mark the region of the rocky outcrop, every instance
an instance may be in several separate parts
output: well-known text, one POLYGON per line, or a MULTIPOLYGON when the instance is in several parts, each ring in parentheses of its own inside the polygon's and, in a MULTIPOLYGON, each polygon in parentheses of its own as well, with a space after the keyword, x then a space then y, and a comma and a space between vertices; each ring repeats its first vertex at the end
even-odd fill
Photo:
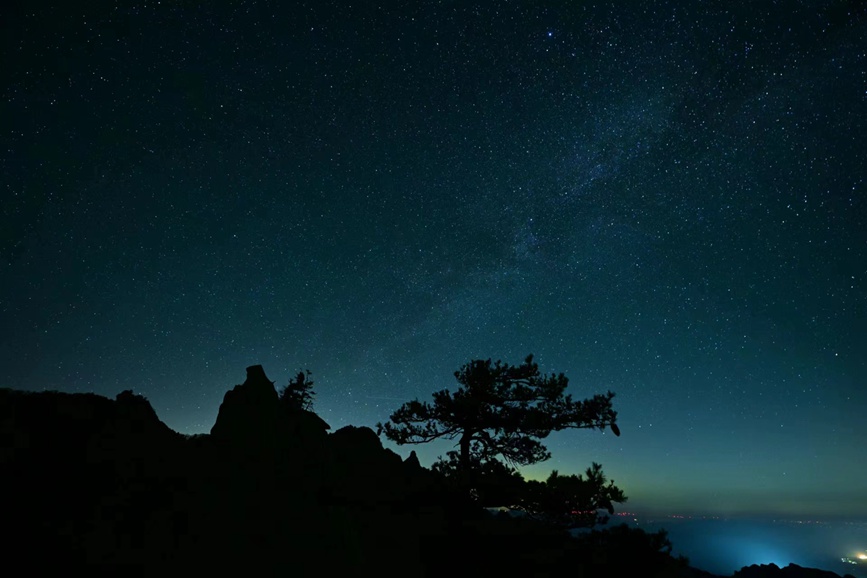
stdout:
POLYGON ((278 428, 280 409, 274 383, 268 379, 261 364, 247 367, 247 376, 245 382, 234 387, 225 394, 215 423, 211 430, 212 437, 218 440, 230 442, 236 445, 251 447, 271 446, 279 433, 278 428))
POLYGON ((215 423, 210 432, 214 442, 232 448, 238 452, 256 456, 267 454, 277 455, 289 451, 293 456, 299 452, 307 454, 320 452, 330 426, 312 411, 293 409, 281 404, 273 382, 266 375, 261 364, 247 367, 247 377, 245 382, 226 392, 215 423))
POLYGON ((332 461, 333 482, 334 493, 338 500, 356 502, 371 500, 377 503, 387 502, 399 497, 399 491, 395 491, 400 484, 403 463, 400 457, 392 451, 383 448, 379 439, 369 427, 346 426, 329 435, 328 442, 329 453, 332 461))
POLYGON ((176 442, 181 438, 160 420, 149 402, 142 396, 125 391, 112 400, 93 394, 71 394, 54 391, 30 392, 0 389, 0 458, 5 464, 39 455, 46 461, 57 459, 61 461, 87 459, 89 451, 108 445, 121 452, 126 446, 147 440, 148 444, 176 442))
POLYGON ((416 470, 421 469, 421 465, 417 455, 413 449, 410 454, 404 461, 404 463, 408 468, 416 470))
POLYGON ((93 565, 104 568, 119 562, 130 550, 131 543, 140 552, 150 546, 152 537, 173 535, 173 529, 156 520, 171 520, 171 487, 179 487, 172 469, 181 462, 182 437, 162 423, 147 400, 127 390, 115 400, 92 394, 70 394, 53 391, 27 392, 0 389, 0 495, 4 500, 0 530, 7 538, 4 552, 11 560, 10 568, 24 562, 33 574, 53 575, 93 565), (151 530, 145 538, 141 529, 146 523, 151 530))
MULTIPOLYGON (((840 578, 839 575, 833 572, 810 568, 805 568, 794 564, 790 564, 783 569, 772 563, 767 565, 752 565, 744 568, 734 573, 733 578, 840 578)), ((855 578, 848 574, 842 578, 855 578)))
POLYGON ((358 427, 349 425, 338 430, 331 435, 329 440, 335 459, 347 464, 356 464, 362 467, 391 469, 400 467, 403 463, 400 457, 392 451, 384 448, 379 438, 370 427, 358 427))

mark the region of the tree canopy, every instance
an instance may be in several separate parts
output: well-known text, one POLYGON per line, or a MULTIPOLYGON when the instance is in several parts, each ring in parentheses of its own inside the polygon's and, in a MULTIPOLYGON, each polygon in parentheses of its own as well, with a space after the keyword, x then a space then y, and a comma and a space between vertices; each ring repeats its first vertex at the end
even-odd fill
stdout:
POLYGON ((454 374, 460 386, 454 393, 446 389, 433 393, 433 402, 412 401, 405 403, 393 413, 385 424, 378 424, 378 430, 396 444, 418 444, 440 439, 458 440, 459 453, 452 455, 460 471, 467 473, 473 469, 473 464, 481 464, 499 457, 512 466, 525 466, 548 459, 551 455, 541 441, 552 432, 571 428, 604 430, 607 426, 618 436, 619 430, 611 401, 614 395, 611 391, 578 401, 565 392, 569 382, 564 373, 543 375, 530 354, 521 365, 511 365, 498 361, 475 359, 464 365, 454 374))

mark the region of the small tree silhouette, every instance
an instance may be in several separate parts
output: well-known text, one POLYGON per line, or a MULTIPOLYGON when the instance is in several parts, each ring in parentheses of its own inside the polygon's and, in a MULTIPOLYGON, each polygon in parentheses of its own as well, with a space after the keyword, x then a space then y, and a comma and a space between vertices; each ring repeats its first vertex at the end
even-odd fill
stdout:
POLYGON ((280 402, 288 409, 293 411, 308 410, 312 409, 314 394, 313 390, 314 382, 310 378, 311 374, 310 370, 301 371, 284 387, 280 390, 279 395, 280 402))

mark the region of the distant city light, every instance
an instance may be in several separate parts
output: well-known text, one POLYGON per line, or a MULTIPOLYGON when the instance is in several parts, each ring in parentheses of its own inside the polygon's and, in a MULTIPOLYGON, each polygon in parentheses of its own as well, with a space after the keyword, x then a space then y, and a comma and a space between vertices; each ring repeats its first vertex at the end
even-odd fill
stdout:
POLYGON ((862 553, 858 553, 856 557, 861 560, 867 560, 867 554, 862 553))

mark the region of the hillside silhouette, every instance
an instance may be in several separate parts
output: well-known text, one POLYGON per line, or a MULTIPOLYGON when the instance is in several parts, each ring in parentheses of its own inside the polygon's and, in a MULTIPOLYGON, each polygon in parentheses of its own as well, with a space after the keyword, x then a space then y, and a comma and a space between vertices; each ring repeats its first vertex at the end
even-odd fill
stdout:
MULTIPOLYGON (((348 426, 335 431, 304 403, 284 403, 260 365, 248 367, 246 381, 226 392, 211 433, 184 437, 164 425, 145 398, 125 390, 113 400, 96 395, 0 390, 0 480, 3 502, 3 554, 7 576, 85 573, 109 576, 270 575, 425 576, 710 576, 671 556, 666 536, 620 526, 574 537, 560 526, 537 519, 490 513, 441 474, 421 466, 414 452, 405 460, 384 446, 371 428, 348 426)), ((739 576, 811 576, 767 567, 750 567, 739 576)))

